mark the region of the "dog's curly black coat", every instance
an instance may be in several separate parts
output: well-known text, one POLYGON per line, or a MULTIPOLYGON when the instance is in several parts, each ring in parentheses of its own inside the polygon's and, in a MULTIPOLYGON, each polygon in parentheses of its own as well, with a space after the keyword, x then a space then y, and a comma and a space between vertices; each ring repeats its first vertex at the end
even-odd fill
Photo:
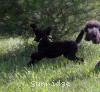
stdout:
POLYGON ((82 36, 84 32, 81 31, 81 32, 78 36, 76 40, 77 41, 65 41, 51 42, 48 37, 49 36, 52 29, 51 27, 46 28, 48 29, 42 30, 38 29, 36 25, 35 24, 31 24, 30 27, 32 27, 33 31, 34 31, 36 36, 34 40, 37 42, 39 42, 38 48, 38 52, 32 53, 31 57, 31 61, 29 62, 28 63, 29 67, 32 63, 33 65, 39 61, 43 58, 55 58, 61 55, 62 55, 70 60, 78 61, 82 62, 84 61, 83 58, 77 57, 76 54, 78 50, 78 45, 80 42, 82 38, 81 34, 82 36))

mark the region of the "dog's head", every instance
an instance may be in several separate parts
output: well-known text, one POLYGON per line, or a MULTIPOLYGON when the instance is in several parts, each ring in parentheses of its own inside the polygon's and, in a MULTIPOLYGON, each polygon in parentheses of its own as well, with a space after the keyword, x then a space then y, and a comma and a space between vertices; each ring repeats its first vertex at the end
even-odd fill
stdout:
POLYGON ((92 20, 88 22, 87 23, 84 31, 86 32, 85 40, 87 41, 91 41, 95 44, 96 44, 100 43, 100 22, 99 22, 95 20, 92 20))
POLYGON ((52 31, 52 28, 50 27, 46 28, 48 29, 40 30, 35 30, 35 34, 36 36, 34 40, 34 41, 38 42, 43 38, 49 36, 51 31, 52 31))
POLYGON ((99 43, 100 43, 100 33, 99 29, 98 29, 94 27, 95 28, 89 28, 87 32, 86 33, 85 40, 87 41, 91 41, 96 44, 99 43))
POLYGON ((53 28, 49 27, 43 30, 42 29, 38 29, 37 26, 32 24, 30 27, 32 27, 34 32, 36 36, 34 39, 34 41, 39 42, 41 39, 42 38, 49 36, 51 31, 53 30, 51 29, 53 28))

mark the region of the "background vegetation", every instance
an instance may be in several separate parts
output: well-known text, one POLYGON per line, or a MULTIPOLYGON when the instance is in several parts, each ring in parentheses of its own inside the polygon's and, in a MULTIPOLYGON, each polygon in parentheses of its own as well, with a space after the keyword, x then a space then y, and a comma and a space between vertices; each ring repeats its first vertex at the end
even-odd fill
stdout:
POLYGON ((61 56, 57 58, 53 59, 44 59, 33 67, 27 67, 27 63, 30 59, 30 57, 31 53, 37 50, 37 44, 39 43, 33 42, 34 33, 30 30, 29 24, 31 23, 35 23, 39 25, 40 27, 45 28, 49 26, 53 28, 52 34, 53 40, 55 40, 70 39, 75 40, 76 36, 84 26, 86 22, 87 21, 93 19, 100 20, 100 1, 98 0, 0 0, 0 92, 54 92, 100 92, 100 73, 99 69, 96 69, 95 66, 97 61, 100 60, 100 45, 95 45, 90 42, 85 42, 84 40, 82 41, 80 46, 79 47, 78 56, 79 54, 82 58, 83 56, 85 60, 84 64, 80 64, 72 62, 61 56), (41 82, 45 84, 40 85, 41 82), (46 85, 47 82, 50 85, 46 85), (35 84, 38 83, 37 85, 35 84))
POLYGON ((20 35, 24 34, 24 35, 29 33, 29 24, 32 22, 38 24, 43 27, 45 28, 49 26, 52 26, 54 30, 52 33, 53 38, 56 39, 62 38, 64 36, 69 33, 72 34, 80 30, 86 22, 86 21, 91 19, 95 19, 99 20, 100 12, 100 5, 99 0, 0 0, 0 33, 4 34, 8 33, 12 35, 12 34, 16 34, 20 35))

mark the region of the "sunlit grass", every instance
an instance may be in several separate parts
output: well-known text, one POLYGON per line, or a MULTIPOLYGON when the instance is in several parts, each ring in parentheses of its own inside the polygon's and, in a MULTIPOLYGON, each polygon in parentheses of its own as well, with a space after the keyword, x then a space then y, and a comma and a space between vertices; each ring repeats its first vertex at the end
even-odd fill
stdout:
POLYGON ((21 47, 24 43, 23 39, 19 38, 21 37, 14 38, 10 37, 12 38, 4 39, 0 40, 0 53, 3 54, 8 53, 10 51, 14 51, 20 49, 21 47))
POLYGON ((12 38, 4 39, 0 40, 0 92, 100 92, 100 72, 96 73, 94 70, 95 65, 98 60, 100 60, 100 45, 93 45, 91 42, 89 43, 83 41, 81 46, 80 44, 79 48, 78 55, 82 57, 84 57, 85 61, 83 64, 79 64, 71 61, 61 56, 57 58, 53 59, 44 59, 42 60, 37 64, 32 67, 27 67, 27 63, 30 59, 30 54, 37 49, 36 44, 32 43, 32 39, 29 39, 27 43, 25 43, 25 40, 20 37, 16 37, 18 38, 12 38))

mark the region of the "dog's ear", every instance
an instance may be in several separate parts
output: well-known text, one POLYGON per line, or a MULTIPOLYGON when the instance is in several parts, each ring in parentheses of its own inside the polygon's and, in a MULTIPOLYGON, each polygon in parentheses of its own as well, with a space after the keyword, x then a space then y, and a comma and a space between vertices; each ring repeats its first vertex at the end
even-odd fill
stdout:
POLYGON ((34 28, 33 29, 34 31, 37 27, 36 24, 30 24, 30 27, 34 28))
POLYGON ((78 36, 79 37, 77 37, 75 42, 78 44, 80 43, 84 35, 84 29, 82 29, 78 36))
POLYGON ((49 27, 48 28, 44 30, 47 36, 49 36, 51 31, 53 30, 51 29, 53 28, 49 27))

